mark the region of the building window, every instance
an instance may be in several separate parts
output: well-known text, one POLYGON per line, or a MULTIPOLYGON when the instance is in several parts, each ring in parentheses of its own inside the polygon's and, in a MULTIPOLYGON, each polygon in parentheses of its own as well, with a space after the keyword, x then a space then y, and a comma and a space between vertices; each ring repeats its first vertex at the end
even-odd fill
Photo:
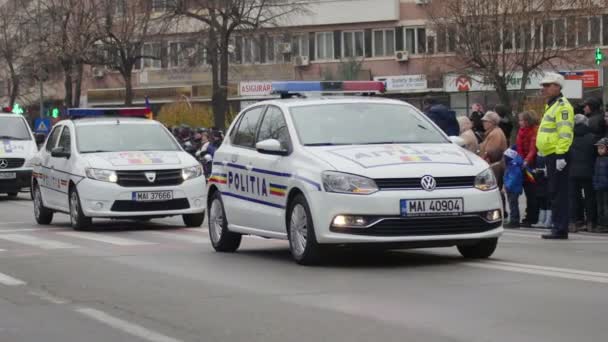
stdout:
MULTIPOLYGON (((308 34, 297 34, 292 36, 291 41, 292 46, 291 55, 294 56, 309 56, 309 38, 308 34)), ((285 61, 288 61, 292 58, 290 58, 285 61)))
POLYGON ((200 63, 200 58, 201 57, 197 56, 199 52, 195 44, 191 42, 174 42, 169 44, 169 68, 175 68, 194 67, 200 63))
POLYGON ((553 48, 554 46, 554 29, 553 20, 545 20, 543 24, 543 46, 546 48, 553 48))
POLYGON ((427 49, 427 43, 426 28, 406 28, 405 33, 405 46, 407 51, 411 54, 422 54, 426 53, 427 49))
POLYGON ((352 32, 343 32, 342 35, 343 46, 342 49, 342 57, 346 58, 353 57, 364 57, 364 31, 354 31, 352 32))
POLYGON ((395 52, 395 29, 388 29, 386 30, 377 30, 373 31, 373 48, 372 55, 375 57, 389 56, 393 56, 395 52))
POLYGON ((322 32, 320 33, 316 33, 315 37, 316 39, 316 59, 321 60, 334 60, 334 47, 333 32, 322 32))
POLYGON ((597 45, 600 44, 601 30, 601 17, 592 17, 590 18, 589 19, 589 33, 590 31, 589 39, 589 43, 593 45, 597 45))
POLYGON ((153 68, 157 69, 161 68, 161 43, 149 43, 143 45, 143 68, 153 68))
POLYGON ((151 8, 153 12, 163 12, 167 10, 168 8, 168 0, 151 0, 151 8))
POLYGON ((554 22, 554 30, 555 46, 559 48, 564 47, 566 44, 566 26, 565 21, 562 17, 561 19, 556 19, 554 22))
POLYGON ((242 41, 241 45, 242 57, 242 64, 259 64, 261 61, 261 56, 260 43, 258 38, 253 36, 245 36, 241 37, 242 41))
POLYGON ((114 14, 121 16, 125 14, 127 9, 127 0, 114 0, 114 7, 115 5, 114 14))

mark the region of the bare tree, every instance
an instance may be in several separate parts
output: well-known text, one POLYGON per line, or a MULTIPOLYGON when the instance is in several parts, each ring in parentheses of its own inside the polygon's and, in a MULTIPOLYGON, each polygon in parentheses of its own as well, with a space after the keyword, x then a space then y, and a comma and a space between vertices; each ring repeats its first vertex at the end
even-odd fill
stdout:
POLYGON ((223 129, 225 125, 225 120, 228 109, 228 73, 230 52, 234 48, 230 45, 231 39, 237 31, 251 30, 272 25, 280 18, 297 12, 303 8, 300 2, 281 0, 169 0, 169 7, 178 16, 194 19, 204 24, 205 27, 203 31, 208 41, 207 59, 211 66, 213 91, 212 98, 212 104, 214 116, 214 121, 217 127, 223 129))
POLYGON ((579 52, 574 49, 593 44, 587 32, 587 16, 599 9, 598 2, 593 0, 445 0, 432 2, 428 8, 428 13, 437 34, 456 56, 455 62, 465 69, 479 74, 489 83, 493 84, 502 103, 511 107, 513 100, 509 91, 509 85, 521 84, 522 95, 532 74, 539 71, 544 67, 554 67, 557 62, 566 62, 577 59, 579 52))
POLYGON ((136 65, 143 59, 160 60, 160 48, 157 55, 151 51, 144 54, 144 44, 161 38, 171 28, 172 22, 170 17, 157 15, 153 11, 150 0, 100 0, 100 8, 103 12, 103 18, 98 21, 98 31, 102 33, 103 38, 100 40, 104 53, 100 63, 120 72, 125 82, 125 105, 131 105, 133 101, 132 73, 136 65))
POLYGON ((2 71, 7 75, 6 79, 8 92, 9 106, 13 106, 20 94, 27 67, 27 59, 29 39, 28 29, 24 24, 24 18, 19 14, 20 2, 16 0, 9 0, 0 6, 3 13, 13 13, 10 15, 0 15, 0 59, 2 71))

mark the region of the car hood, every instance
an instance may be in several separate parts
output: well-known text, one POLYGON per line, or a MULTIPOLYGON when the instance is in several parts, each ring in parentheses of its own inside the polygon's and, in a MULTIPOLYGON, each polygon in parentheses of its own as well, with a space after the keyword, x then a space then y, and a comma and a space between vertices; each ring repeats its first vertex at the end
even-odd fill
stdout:
POLYGON ((21 158, 28 159, 32 157, 38 150, 34 141, 30 140, 12 140, 8 139, 6 140, 0 140, 0 159, 5 158, 21 158))
POLYGON ((196 160, 191 156, 184 152, 156 152, 152 151, 138 152, 110 152, 100 153, 82 154, 83 159, 89 164, 89 167, 95 168, 115 170, 172 169, 188 167, 196 164, 196 160))
POLYGON ((397 178, 420 177, 427 175, 431 175, 435 177, 462 176, 475 176, 489 167, 487 163, 474 154, 454 144, 388 144, 384 145, 361 145, 317 147, 305 147, 306 151, 333 166, 336 171, 351 173, 373 178, 397 178))

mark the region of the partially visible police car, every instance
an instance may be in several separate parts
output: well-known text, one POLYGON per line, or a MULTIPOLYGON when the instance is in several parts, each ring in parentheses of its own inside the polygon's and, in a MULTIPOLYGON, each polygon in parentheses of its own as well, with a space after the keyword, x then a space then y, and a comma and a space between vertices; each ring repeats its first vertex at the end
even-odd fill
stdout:
POLYGON ((39 224, 50 224, 54 212, 69 213, 73 229, 85 229, 91 225, 92 218, 146 219, 182 215, 186 226, 200 226, 204 220, 206 182, 201 165, 181 148, 175 139, 163 125, 156 121, 132 116, 146 116, 146 109, 69 109, 69 115, 74 119, 57 122, 41 151, 34 157, 33 188, 35 218, 39 224))
POLYGON ((21 190, 30 187, 30 183, 32 170, 30 161, 38 151, 37 145, 33 134, 27 122, 23 116, 11 113, 5 109, 0 112, 0 193, 6 193, 10 197, 16 197, 21 190))
MULTIPOLYGON (((420 111, 405 102, 367 97, 332 98, 271 100, 259 103, 245 109, 232 124, 224 142, 214 156, 213 169, 208 185, 209 228, 212 245, 217 251, 232 252, 238 249, 243 234, 288 240, 293 258, 300 264, 318 263, 329 247, 370 244, 390 249, 457 246, 463 257, 486 258, 492 255, 502 232, 502 206, 495 176, 485 161, 457 145, 459 138, 447 136, 420 111)), ((334 91, 338 89, 349 91, 381 90, 384 84, 372 82, 278 82, 273 84, 274 92, 334 91)))

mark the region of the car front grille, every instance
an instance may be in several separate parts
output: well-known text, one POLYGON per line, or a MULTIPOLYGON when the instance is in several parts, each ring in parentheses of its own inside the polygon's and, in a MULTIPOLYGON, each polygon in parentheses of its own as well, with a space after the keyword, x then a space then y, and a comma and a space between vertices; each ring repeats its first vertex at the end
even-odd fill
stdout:
POLYGON ((121 212, 134 212, 157 211, 177 210, 188 209, 190 208, 189 201, 185 198, 180 199, 176 199, 165 201, 143 202, 132 201, 122 200, 115 201, 110 211, 121 212))
POLYGON ((418 236, 441 235, 450 235, 480 233, 485 232, 500 227, 501 221, 492 223, 485 221, 480 215, 463 215, 465 216, 443 217, 427 217, 407 218, 393 217, 384 219, 368 228, 341 228, 331 227, 331 231, 338 233, 344 233, 357 235, 376 236, 418 236))
MULTIPOLYGON (((380 190, 404 189, 411 190, 417 190, 422 189, 421 182, 421 178, 384 178, 382 179, 374 179, 380 190)), ((466 176, 464 177, 439 177, 435 178, 436 182, 436 189, 459 188, 465 188, 474 187, 476 176, 466 176)))
POLYGON ((182 170, 176 169, 178 170, 159 170, 137 171, 116 171, 118 177, 117 184, 124 187, 143 187, 166 186, 179 185, 183 183, 182 170), (146 173, 154 172, 156 175, 154 182, 150 182, 147 178, 146 173))
POLYGON ((0 166, 5 164, 6 165, 4 168, 0 168, 0 170, 8 169, 12 169, 19 168, 23 166, 25 162, 25 159, 19 158, 0 158, 0 166))

